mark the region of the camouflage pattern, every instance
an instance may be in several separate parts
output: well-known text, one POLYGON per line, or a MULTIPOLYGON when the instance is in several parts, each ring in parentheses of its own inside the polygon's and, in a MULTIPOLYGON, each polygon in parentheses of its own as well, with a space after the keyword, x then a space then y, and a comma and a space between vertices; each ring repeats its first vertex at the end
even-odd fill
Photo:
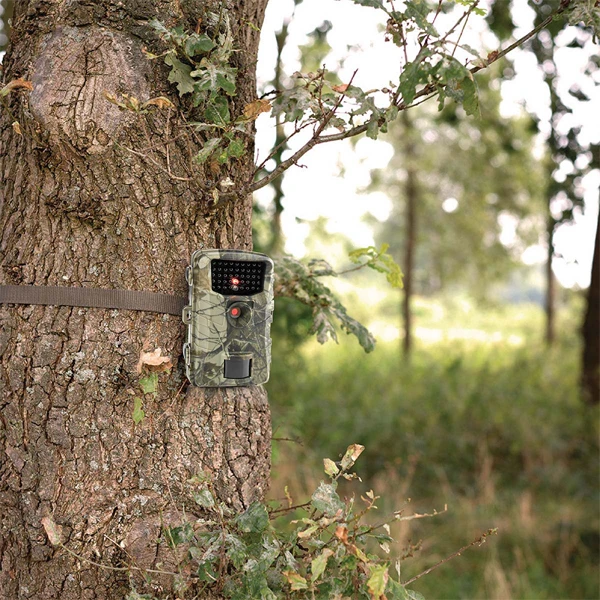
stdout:
POLYGON ((187 327, 187 336, 184 351, 187 377, 193 385, 200 387, 242 386, 262 384, 268 381, 271 355, 270 329, 274 304, 273 295, 273 262, 266 255, 238 250, 215 250, 198 250, 192 255, 191 264, 187 272, 189 287, 189 305, 183 309, 183 320, 187 327), (232 295, 223 295, 212 290, 211 263, 215 259, 241 261, 266 262, 263 291, 252 296, 232 295), (252 359, 250 377, 242 379, 224 378, 224 361, 233 357, 252 359), (234 319, 228 315, 228 310, 233 303, 244 307, 242 318, 234 319))

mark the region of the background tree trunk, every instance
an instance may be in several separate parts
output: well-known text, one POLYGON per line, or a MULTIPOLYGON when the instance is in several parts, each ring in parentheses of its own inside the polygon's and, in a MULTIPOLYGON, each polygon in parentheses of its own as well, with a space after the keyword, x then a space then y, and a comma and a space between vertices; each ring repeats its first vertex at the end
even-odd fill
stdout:
POLYGON ((403 110, 402 115, 406 178, 404 187, 406 207, 405 227, 406 231, 406 238, 404 248, 403 281, 403 300, 402 311, 405 334, 403 340, 403 353, 406 360, 412 352, 413 342, 412 302, 414 275, 414 260, 416 241, 418 188, 414 139, 415 131, 408 112, 403 110))
POLYGON ((547 219, 547 240, 548 246, 545 267, 546 284, 545 295, 545 304, 544 306, 546 319, 545 322, 545 333, 544 338, 546 345, 550 347, 554 344, 556 336, 556 326, 555 322, 556 306, 556 278, 553 271, 554 247, 554 234, 556 226, 556 221, 549 212, 547 219))
MULTIPOLYGON (((262 388, 198 389, 187 386, 180 357, 183 331, 180 318, 135 312, 55 307, 0 305, 0 599, 118 599, 129 589, 128 573, 94 567, 89 560, 115 567, 133 563, 150 568, 161 558, 157 545, 161 524, 182 519, 179 509, 191 514, 185 482, 201 469, 212 473, 219 496, 238 510, 264 495, 269 481, 270 419, 266 396, 262 388), (176 363, 172 373, 161 373, 157 394, 144 396, 145 419, 136 426, 132 419, 133 397, 140 394, 136 364, 141 351, 159 348, 176 363), (41 522, 49 516, 60 528, 64 545, 85 559, 80 560, 49 542, 41 522)), ((181 105, 161 60, 151 62, 141 53, 144 46, 159 54, 163 48, 146 22, 155 17, 167 24, 194 28, 210 4, 205 1, 72 2, 17 0, 13 20, 12 44, 4 61, 5 83, 20 76, 34 83, 29 97, 22 92, 10 94, 10 114, 2 110, 0 134, 0 264, 0 283, 119 288, 185 295, 183 272, 193 250, 204 247, 251 249, 251 197, 243 197, 215 209, 211 201, 214 184, 229 175, 235 183, 252 176, 252 131, 245 156, 228 168, 213 164, 203 173, 192 167, 192 157, 203 141, 188 134, 176 111, 164 109, 143 116, 120 110, 102 97, 103 91, 133 95, 142 101, 162 95, 181 105), (17 120, 22 134, 10 125, 17 120)), ((250 0, 231 8, 238 73, 237 94, 229 106, 234 116, 255 98, 254 72, 259 34, 248 23, 261 26, 266 0, 250 0)))
POLYGON ((587 294, 587 306, 582 331, 584 341, 582 367, 582 390, 585 401, 590 404, 600 404, 600 398, 600 211, 599 211, 594 250, 591 281, 587 294))

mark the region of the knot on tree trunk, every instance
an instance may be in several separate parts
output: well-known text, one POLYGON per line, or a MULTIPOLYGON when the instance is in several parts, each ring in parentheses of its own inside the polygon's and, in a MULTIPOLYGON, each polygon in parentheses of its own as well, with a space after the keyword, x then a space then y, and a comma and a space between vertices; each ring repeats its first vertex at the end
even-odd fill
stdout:
POLYGON ((66 144, 91 154, 101 153, 108 149, 111 139, 136 118, 135 113, 122 110, 107 100, 103 94, 127 94, 143 100, 148 99, 149 87, 147 82, 148 64, 138 45, 128 35, 96 26, 80 27, 60 27, 42 41, 42 49, 34 64, 32 77, 33 89, 30 98, 31 111, 42 126, 52 144, 66 144))

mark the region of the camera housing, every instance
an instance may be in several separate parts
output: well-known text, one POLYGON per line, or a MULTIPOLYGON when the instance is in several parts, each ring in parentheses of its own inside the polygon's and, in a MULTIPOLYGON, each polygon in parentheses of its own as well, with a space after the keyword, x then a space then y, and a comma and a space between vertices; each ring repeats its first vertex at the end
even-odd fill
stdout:
POLYGON ((209 249, 195 251, 191 258, 191 264, 186 270, 186 279, 189 285, 189 305, 183 309, 183 321, 187 326, 186 340, 183 350, 187 377, 193 385, 200 387, 226 387, 265 384, 269 377, 271 353, 270 330, 274 306, 273 293, 273 261, 263 254, 238 250, 209 249))

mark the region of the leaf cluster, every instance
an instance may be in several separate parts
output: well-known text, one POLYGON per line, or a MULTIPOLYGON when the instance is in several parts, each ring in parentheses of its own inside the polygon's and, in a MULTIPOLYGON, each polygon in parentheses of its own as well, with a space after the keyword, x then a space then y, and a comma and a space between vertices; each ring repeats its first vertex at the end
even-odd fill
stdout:
MULTIPOLYGON (((233 66, 232 59, 235 52, 232 33, 227 11, 223 10, 218 14, 209 12, 207 20, 207 31, 188 32, 181 26, 168 28, 156 18, 149 23, 158 33, 169 49, 161 56, 170 69, 168 80, 176 85, 180 97, 190 96, 192 108, 201 115, 201 120, 192 122, 197 131, 209 131, 216 135, 208 139, 195 157, 195 163, 202 164, 213 158, 219 164, 225 164, 231 159, 241 158, 246 151, 246 125, 264 110, 264 106, 248 105, 240 117, 233 120, 230 109, 230 101, 236 94, 237 68, 233 66)), ((151 60, 160 56, 145 52, 151 60)))
MULTIPOLYGON (((354 497, 342 500, 337 491, 338 478, 354 479, 358 477, 350 471, 365 447, 352 443, 338 463, 326 458, 324 462, 327 480, 320 483, 308 502, 300 507, 289 506, 284 508, 273 508, 256 501, 240 514, 236 514, 226 505, 217 499, 210 477, 202 473, 190 480, 193 498, 203 517, 195 521, 163 529, 161 543, 166 544, 181 558, 174 584, 179 597, 183 597, 189 592, 198 597, 214 594, 233 600, 264 599, 330 600, 351 598, 377 600, 423 600, 421 595, 408 589, 390 573, 390 523, 402 518, 400 512, 393 513, 389 519, 377 525, 369 525, 365 519, 376 507, 377 496, 370 490, 358 503, 354 497), (292 511, 299 517, 291 521, 292 528, 275 526, 275 521, 280 515, 292 511), (370 550, 378 544, 386 559, 374 554, 370 550)), ((143 595, 132 589, 127 600, 152 599, 151 595, 143 595)))
POLYGON ((403 286, 403 275, 399 265, 394 260, 392 256, 387 252, 389 248, 389 244, 383 244, 379 250, 373 246, 357 249, 349 253, 350 260, 361 267, 368 267, 374 270, 385 274, 388 282, 394 289, 401 289, 403 286), (363 258, 367 258, 366 262, 363 262, 363 258))
POLYGON ((354 334, 363 348, 366 352, 372 351, 375 346, 375 340, 372 334, 360 323, 349 315, 346 309, 330 289, 319 280, 320 277, 339 275, 326 261, 314 259, 305 264, 289 256, 283 256, 275 261, 275 296, 292 298, 311 308, 313 313, 313 324, 311 331, 320 343, 325 343, 329 338, 337 342, 336 323, 348 334, 354 334))

